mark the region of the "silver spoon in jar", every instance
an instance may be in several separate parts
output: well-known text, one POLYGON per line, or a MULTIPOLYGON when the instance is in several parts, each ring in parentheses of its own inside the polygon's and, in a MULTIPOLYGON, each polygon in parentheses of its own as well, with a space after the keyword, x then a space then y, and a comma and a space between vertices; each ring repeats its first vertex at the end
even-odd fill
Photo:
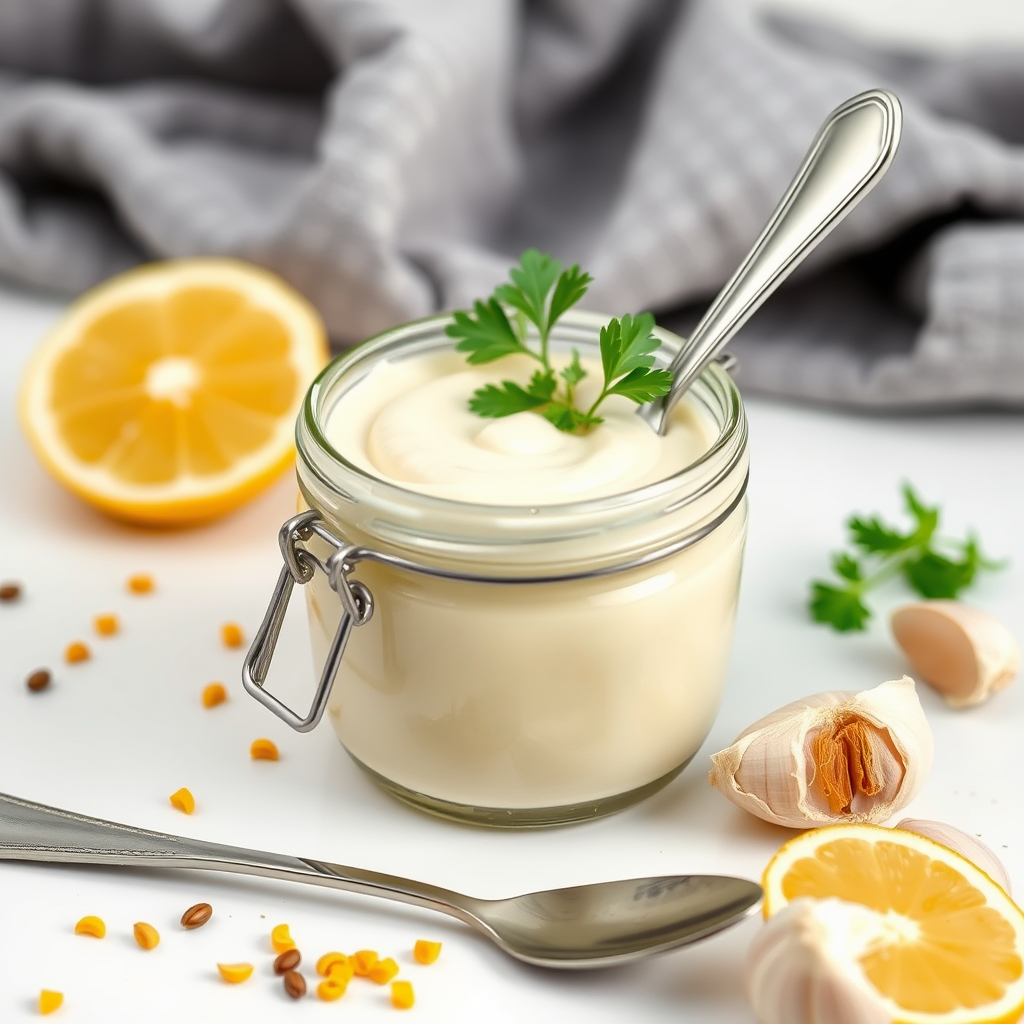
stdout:
POLYGON ((664 434, 672 407, 739 329, 814 248, 881 179, 895 155, 901 135, 902 111, 898 98, 887 90, 872 90, 853 97, 834 110, 824 122, 789 187, 750 252, 710 306, 670 365, 673 381, 669 394, 639 407, 638 414, 657 432, 664 434))
POLYGON ((494 900, 473 898, 429 884, 315 860, 283 856, 150 831, 69 812, 0 794, 0 859, 77 864, 191 868, 241 873, 314 884, 388 899, 449 914, 483 933, 505 952, 522 961, 538 966, 576 969, 609 966, 698 941, 732 925, 753 912, 761 900, 761 887, 752 881, 722 876, 669 876, 594 883, 494 900))

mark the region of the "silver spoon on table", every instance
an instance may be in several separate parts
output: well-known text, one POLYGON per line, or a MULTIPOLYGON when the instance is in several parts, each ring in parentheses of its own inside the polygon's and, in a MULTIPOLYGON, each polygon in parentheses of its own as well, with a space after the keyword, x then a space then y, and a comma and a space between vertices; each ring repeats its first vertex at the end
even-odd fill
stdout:
POLYGON ((814 248, 882 178, 894 156, 901 136, 902 110, 897 97, 886 90, 872 90, 853 97, 834 110, 820 128, 799 170, 748 255, 711 305, 669 367, 674 380, 669 394, 639 407, 638 413, 657 433, 664 433, 672 407, 739 329, 814 248))
POLYGON ((446 913, 475 928, 515 958, 537 966, 580 969, 614 965, 695 942, 732 925, 753 912, 761 900, 761 887, 752 881, 722 876, 669 876, 594 883, 493 900, 475 898, 421 882, 315 860, 278 855, 165 834, 106 821, 0 794, 0 859, 75 864, 189 868, 233 872, 308 883, 374 896, 446 913))

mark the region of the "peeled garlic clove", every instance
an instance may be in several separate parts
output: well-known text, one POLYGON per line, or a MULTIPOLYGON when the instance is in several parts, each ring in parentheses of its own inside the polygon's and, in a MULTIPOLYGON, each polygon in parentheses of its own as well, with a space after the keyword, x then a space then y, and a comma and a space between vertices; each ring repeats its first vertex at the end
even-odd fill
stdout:
POLYGON ((921 678, 941 693, 951 707, 962 707, 978 703, 1009 684, 1017 674, 1020 664, 1020 652, 1015 638, 1003 624, 989 613, 949 600, 931 600, 907 605, 896 609, 891 616, 891 627, 896 640, 921 678))
POLYGON ((876 914, 864 907, 832 898, 822 900, 796 899, 767 921, 752 943, 746 960, 744 982, 748 999, 760 1024, 891 1024, 892 1017, 880 997, 857 968, 857 955, 862 952, 863 938, 877 930, 876 914))
POLYGON ((1011 890, 1011 883, 1005 867, 995 853, 987 846, 974 836, 946 823, 928 820, 905 818, 894 827, 907 831, 913 832, 935 841, 958 853, 976 865, 1009 894, 1011 890))
POLYGON ((768 821, 797 829, 837 822, 883 822, 911 801, 920 789, 931 765, 933 753, 932 735, 915 690, 914 681, 905 676, 861 692, 824 692, 796 701, 763 718, 746 729, 729 748, 712 755, 711 783, 735 804, 768 821))

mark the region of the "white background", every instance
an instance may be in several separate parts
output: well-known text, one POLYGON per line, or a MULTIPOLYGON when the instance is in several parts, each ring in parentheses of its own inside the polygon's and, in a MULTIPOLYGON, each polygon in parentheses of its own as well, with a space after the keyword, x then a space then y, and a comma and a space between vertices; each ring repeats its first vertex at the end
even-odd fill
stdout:
MULTIPOLYGON (((852 510, 898 515, 897 486, 910 478, 927 499, 943 502, 949 532, 978 529, 990 554, 1011 558, 1010 569, 985 577, 971 597, 1024 636, 1024 536, 1020 528, 1024 472, 1024 418, 1008 414, 900 418, 855 416, 752 400, 751 530, 733 663, 723 712, 696 763, 662 793, 619 816, 569 829, 513 833, 472 829, 432 820, 393 803, 359 775, 326 726, 305 737, 292 733, 243 694, 237 680, 241 656, 220 646, 216 628, 228 619, 256 628, 278 568, 276 528, 292 511, 295 490, 287 480, 232 518, 199 530, 161 534, 119 526, 81 505, 46 477, 27 450, 15 422, 15 393, 26 355, 62 308, 53 301, 0 288, 0 576, 24 582, 25 600, 0 609, 0 790, 141 826, 391 871, 487 897, 610 877, 706 871, 756 877, 788 832, 745 816, 707 786, 706 754, 728 744, 751 721, 790 699, 823 689, 863 689, 906 670, 880 617, 864 636, 839 637, 806 621, 806 588, 842 540, 841 522, 852 510), (247 745, 261 734, 277 740, 284 756, 276 763, 251 763, 247 745), (227 682, 232 700, 212 712, 200 708, 199 692, 213 678, 227 682), (89 637, 94 613, 118 612, 124 633, 107 641, 89 637), (154 573, 159 590, 146 599, 126 595, 122 581, 136 570, 154 573), (67 641, 89 638, 96 658, 73 668, 59 661, 67 641), (200 805, 192 818, 171 810, 166 795, 183 784, 193 789, 200 805), (57 670, 51 691, 29 695, 22 680, 40 664, 57 670)), ((425 1022, 519 1022, 525 1020, 752 1023, 741 993, 742 958, 756 920, 694 948, 624 969, 580 976, 545 972, 518 965, 453 921, 387 904, 284 884, 185 873, 83 869, 0 864, 0 1022, 31 1020, 40 987, 63 989, 67 1000, 57 1019, 117 1024, 134 1022, 307 1019, 394 1020, 385 990, 355 983, 341 1004, 288 1004, 270 973, 269 928, 285 920, 309 959, 329 949, 372 947, 395 956, 419 993, 414 1019, 425 1022), (202 930, 184 933, 175 925, 183 909, 202 899, 214 904, 215 919, 202 930), (255 978, 236 989, 216 979, 216 961, 256 962, 255 978), (441 961, 431 969, 413 966, 408 950, 419 936, 444 941, 441 961), (72 923, 87 912, 105 917, 110 931, 102 943, 72 935, 72 923), (149 920, 164 936, 158 950, 143 953, 130 938, 135 920, 149 920)), ((979 835, 1002 856, 1019 884, 1024 880, 1019 759, 1024 693, 1019 684, 980 708, 952 713, 927 689, 921 695, 936 738, 936 762, 922 794, 907 813, 946 820, 979 835)), ((844 8, 851 19, 952 40, 982 26, 998 38, 1023 37, 1019 3, 840 3, 800 0, 819 11, 844 8)), ((277 684, 296 694, 308 683, 304 627, 298 615, 288 623, 277 684)), ((896 587, 877 598, 882 611, 903 598, 896 587)))

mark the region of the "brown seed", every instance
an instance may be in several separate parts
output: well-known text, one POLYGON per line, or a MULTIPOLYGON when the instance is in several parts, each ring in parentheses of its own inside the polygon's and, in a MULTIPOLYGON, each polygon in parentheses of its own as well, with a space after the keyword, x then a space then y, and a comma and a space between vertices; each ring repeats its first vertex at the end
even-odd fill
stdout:
POLYGON ((0 585, 0 601, 7 602, 17 600, 21 594, 21 588, 19 584, 12 582, 7 582, 0 585))
POLYGON ((29 690, 36 692, 46 689, 49 685, 51 681, 51 676, 50 672, 44 669, 40 669, 31 673, 26 680, 26 685, 29 690))
POLYGON ((189 930, 200 927, 209 921, 212 916, 212 908, 210 904, 204 903, 199 903, 186 910, 181 919, 181 925, 184 929, 189 930))
POLYGON ((298 967, 301 961, 301 954, 298 949, 294 948, 282 952, 275 960, 273 967, 276 974, 280 975, 284 975, 298 967))
POLYGON ((294 970, 290 970, 283 976, 283 984, 285 992, 293 999, 298 999, 306 994, 307 987, 304 977, 298 972, 294 970))

